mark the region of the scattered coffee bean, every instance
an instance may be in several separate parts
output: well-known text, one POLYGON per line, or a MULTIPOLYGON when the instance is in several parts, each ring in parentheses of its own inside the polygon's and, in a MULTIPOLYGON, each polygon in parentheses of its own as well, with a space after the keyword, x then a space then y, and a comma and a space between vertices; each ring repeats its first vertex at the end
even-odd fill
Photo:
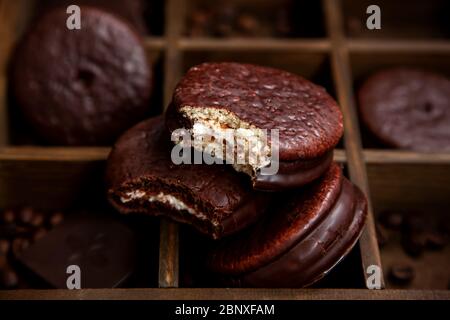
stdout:
POLYGON ((403 220, 403 216, 401 213, 393 211, 389 211, 384 213, 380 216, 380 223, 387 228, 398 230, 402 226, 403 220))
POLYGON ((11 210, 6 210, 3 212, 2 219, 5 223, 13 223, 15 219, 15 215, 13 211, 11 210))
POLYGON ((244 34, 251 35, 255 35, 257 32, 259 27, 259 23, 257 19, 254 17, 250 15, 246 14, 242 14, 238 17, 237 22, 237 26, 241 32, 242 31, 244 34))
POLYGON ((17 238, 13 240, 12 245, 12 251, 15 257, 19 256, 23 250, 24 250, 29 247, 30 243, 28 239, 22 238, 17 238))
POLYGON ((442 249, 447 243, 447 238, 442 234, 436 231, 427 231, 425 235, 427 248, 434 249, 442 249))
POLYGON ((415 276, 415 273, 413 267, 409 265, 401 264, 396 264, 398 265, 393 265, 389 270, 389 277, 392 282, 397 284, 404 285, 411 283, 415 276))
POLYGON ((413 257, 417 257, 421 255, 425 248, 426 244, 426 238, 424 233, 420 232, 413 232, 409 233, 406 233, 402 235, 402 246, 405 252, 409 255, 413 257))
POLYGON ((10 245, 9 241, 5 239, 0 239, 0 255, 7 255, 9 251, 10 245))
POLYGON ((47 230, 45 228, 41 228, 39 229, 34 233, 33 237, 33 241, 36 241, 40 239, 46 235, 47 234, 47 230))
POLYGON ((204 6, 192 9, 189 17, 188 30, 188 34, 192 36, 215 36, 219 37, 244 36, 250 37, 255 36, 265 37, 278 35, 279 36, 286 36, 291 35, 293 29, 291 23, 289 7, 281 6, 273 8, 273 13, 269 19, 271 21, 266 21, 267 17, 258 15, 258 12, 250 12, 234 3, 229 1, 222 1, 219 6, 214 6, 206 7, 204 6))
POLYGON ((58 212, 52 215, 50 219, 50 226, 52 226, 53 227, 58 225, 62 222, 64 217, 62 213, 58 212))
POLYGON ((31 225, 35 227, 39 227, 43 225, 44 221, 44 215, 41 213, 36 213, 31 221, 31 225))
POLYGON ((10 289, 17 287, 19 280, 17 274, 14 270, 10 269, 5 269, 7 270, 3 270, 0 274, 0 286, 5 288, 10 289))
POLYGON ((25 207, 21 209, 19 214, 20 222, 24 224, 30 224, 32 220, 34 215, 34 211, 33 210, 31 207, 25 207))
POLYGON ((404 225, 404 230, 408 232, 421 232, 425 230, 428 224, 425 218, 421 215, 418 215, 414 214, 416 215, 411 215, 405 218, 403 225, 404 225))

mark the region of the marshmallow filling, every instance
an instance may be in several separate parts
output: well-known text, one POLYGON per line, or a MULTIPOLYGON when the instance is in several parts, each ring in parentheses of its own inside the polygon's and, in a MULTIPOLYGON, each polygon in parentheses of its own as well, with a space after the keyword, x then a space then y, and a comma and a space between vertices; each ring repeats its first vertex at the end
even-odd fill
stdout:
POLYGON ((266 131, 258 128, 240 119, 233 113, 223 109, 211 108, 200 108, 185 106, 179 110, 192 124, 191 134, 193 140, 190 144, 198 151, 203 152, 220 159, 233 166, 236 171, 243 172, 254 177, 260 169, 270 165, 271 150, 267 136, 266 131))

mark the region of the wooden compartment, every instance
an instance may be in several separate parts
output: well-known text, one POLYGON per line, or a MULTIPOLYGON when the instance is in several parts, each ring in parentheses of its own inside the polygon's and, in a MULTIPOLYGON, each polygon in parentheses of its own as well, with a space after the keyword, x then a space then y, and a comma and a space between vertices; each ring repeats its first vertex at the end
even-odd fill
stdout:
POLYGON ((427 1, 415 0, 400 0, 392 1, 386 0, 374 2, 367 0, 354 1, 348 0, 343 0, 343 6, 345 31, 350 37, 369 38, 449 38, 450 34, 450 27, 448 24, 448 15, 450 8, 448 1, 442 0, 431 0, 427 1), (374 32, 366 28, 366 19, 370 15, 366 13, 366 8, 373 4, 378 5, 381 10, 381 29, 374 32))
MULTIPOLYGON (((304 30, 289 38, 199 38, 186 36, 187 14, 201 0, 166 0, 164 11, 164 32, 161 37, 148 36, 144 39, 151 59, 157 57, 161 69, 160 86, 156 89, 161 101, 158 110, 163 110, 170 101, 175 84, 189 66, 203 61, 229 59, 275 66, 309 77, 326 87, 337 99, 344 115, 345 132, 341 149, 335 152, 335 159, 345 164, 347 176, 367 194, 369 201, 369 215, 362 236, 349 257, 335 271, 340 274, 341 268, 357 270, 356 282, 345 277, 343 282, 333 282, 332 276, 313 288, 299 289, 259 289, 197 288, 193 285, 185 285, 185 256, 189 252, 185 247, 185 228, 166 220, 159 221, 159 233, 151 226, 151 246, 158 246, 158 252, 150 251, 149 256, 157 266, 148 266, 148 285, 141 289, 24 290, 0 291, 0 298, 25 299, 89 299, 101 298, 122 299, 380 299, 390 298, 405 299, 415 298, 428 299, 441 298, 450 299, 449 290, 390 290, 367 290, 365 286, 367 266, 374 265, 384 267, 377 242, 372 206, 377 213, 387 208, 427 208, 435 206, 448 215, 448 195, 450 158, 448 154, 428 155, 392 150, 368 150, 363 148, 355 97, 355 86, 362 77, 384 63, 410 62, 438 68, 447 72, 450 43, 441 37, 448 34, 448 25, 433 16, 436 8, 443 13, 444 1, 429 0, 421 10, 423 2, 413 1, 412 6, 411 20, 398 18, 400 32, 389 26, 390 11, 395 19, 398 10, 391 8, 390 1, 381 1, 382 15, 387 14, 383 33, 368 33, 362 38, 348 38, 346 31, 346 18, 353 15, 366 16, 361 10, 365 2, 343 0, 301 1, 294 14, 300 20, 308 21, 304 30), (419 14, 423 16, 418 30, 408 34, 404 31, 419 14), (396 41, 388 41, 391 35, 396 37, 396 41)), ((23 0, 13 1, 0 0, 0 69, 0 208, 30 203, 53 207, 70 207, 81 199, 80 206, 89 207, 105 206, 102 185, 102 172, 109 147, 74 148, 27 145, 14 146, 8 134, 11 123, 8 110, 6 65, 16 38, 26 24, 31 2, 23 0)), ((258 1, 234 1, 253 7, 258 1)), ((278 1, 263 1, 268 7, 278 1)))
MULTIPOLYGON (((350 53, 350 57, 351 71, 353 79, 353 88, 357 98, 358 91, 366 79, 376 72, 395 67, 409 67, 437 73, 445 76, 450 77, 450 52, 446 50, 441 50, 438 46, 434 51, 432 47, 425 51, 410 45, 409 51, 402 48, 387 48, 375 55, 369 50, 356 50, 350 53)), ((382 144, 364 125, 361 121, 361 130, 364 148, 381 149, 391 149, 390 147, 382 144)))
POLYGON ((222 0, 216 1, 198 0, 186 1, 186 12, 183 35, 197 37, 235 38, 240 37, 265 38, 317 37, 324 37, 325 33, 323 15, 319 1, 269 0, 222 0), (198 26, 205 26, 206 33, 198 30, 198 26))
POLYGON ((367 151, 366 155, 368 175, 373 205, 377 220, 381 220, 389 212, 396 212, 403 215, 403 230, 391 230, 380 225, 384 238, 380 251, 384 272, 386 276, 386 287, 391 288, 416 289, 437 289, 448 290, 450 279, 450 249, 448 245, 443 247, 431 248, 424 250, 417 248, 422 252, 415 254, 407 254, 404 248, 405 244, 405 220, 412 219, 420 219, 419 223, 423 224, 424 232, 430 232, 426 228, 431 228, 433 235, 441 235, 448 232, 450 225, 450 200, 448 196, 450 192, 450 154, 418 155, 408 152, 386 153, 388 152, 367 151), (397 266, 409 266, 413 268, 415 276, 410 284, 402 284, 397 282, 389 276, 390 268, 397 266))

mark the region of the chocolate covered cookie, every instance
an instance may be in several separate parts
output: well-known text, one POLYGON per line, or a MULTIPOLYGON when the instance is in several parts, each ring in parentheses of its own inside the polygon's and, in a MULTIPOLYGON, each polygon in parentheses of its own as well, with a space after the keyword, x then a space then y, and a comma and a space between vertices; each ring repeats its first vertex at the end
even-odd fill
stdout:
POLYGON ((428 152, 450 152, 450 80, 440 75, 421 70, 402 68, 395 68, 378 72, 367 79, 359 91, 359 109, 363 121, 368 128, 381 142, 393 147, 428 152))
POLYGON ((209 268, 228 285, 248 287, 300 287, 309 285, 321 278, 347 254, 356 242, 362 230, 367 212, 366 198, 361 191, 344 177, 338 164, 333 164, 321 178, 310 185, 288 193, 280 195, 275 204, 263 218, 250 230, 222 243, 210 253, 208 261, 209 268))
POLYGON ((212 144, 217 146, 223 141, 215 137, 223 135, 224 130, 233 129, 235 133, 233 138, 224 140, 225 145, 231 145, 220 157, 229 153, 236 153, 235 145, 251 136, 254 144, 243 144, 242 150, 250 150, 258 155, 256 161, 250 161, 251 156, 244 154, 249 160, 244 163, 232 162, 234 168, 251 176, 254 188, 273 191, 298 187, 314 180, 327 170, 332 160, 332 151, 343 134, 342 115, 336 103, 324 89, 299 76, 281 70, 248 64, 230 63, 205 63, 191 68, 177 85, 167 113, 166 122, 171 131, 181 128, 190 129, 194 139, 205 134, 213 134, 215 138, 195 147, 203 152, 212 144), (262 171, 276 163, 278 167, 274 174, 266 174, 262 171), (273 137, 278 137, 278 144, 273 137))
POLYGON ((238 231, 252 223, 263 213, 268 197, 254 191, 246 177, 235 172, 230 166, 220 165, 194 164, 183 164, 177 165, 172 162, 171 155, 172 145, 169 134, 165 128, 163 118, 161 116, 142 122, 128 131, 118 140, 109 156, 107 164, 107 179, 108 197, 113 206, 122 213, 142 213, 154 216, 165 216, 177 221, 189 224, 215 239, 238 231))
POLYGON ((12 68, 12 88, 23 115, 39 135, 49 143, 65 145, 99 145, 110 144, 125 130, 142 119, 149 111, 149 101, 152 85, 152 74, 141 39, 128 24, 112 14, 89 7, 83 7, 81 14, 81 29, 69 30, 66 25, 68 15, 64 8, 54 9, 43 15, 32 26, 17 49, 12 68))

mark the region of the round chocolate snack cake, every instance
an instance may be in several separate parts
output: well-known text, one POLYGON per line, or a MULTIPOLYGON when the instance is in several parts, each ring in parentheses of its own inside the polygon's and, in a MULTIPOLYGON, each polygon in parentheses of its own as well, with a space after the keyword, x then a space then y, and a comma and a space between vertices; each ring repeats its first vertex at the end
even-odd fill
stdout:
POLYGON ((140 120, 148 113, 152 84, 152 74, 141 39, 133 29, 119 18, 109 13, 89 7, 83 7, 81 14, 81 29, 69 30, 66 26, 67 14, 64 8, 54 9, 40 17, 32 27, 18 47, 12 68, 12 84, 15 96, 23 115, 42 138, 51 144, 72 145, 96 145, 110 144, 125 130, 140 120))
POLYGON ((291 192, 281 194, 269 211, 261 220, 246 233, 242 233, 231 239, 226 239, 210 253, 208 260, 209 267, 226 285, 248 287, 298 287, 310 285, 321 278, 343 258, 355 244, 361 233, 367 213, 367 205, 365 196, 361 191, 344 177, 339 165, 334 162, 324 175, 312 184, 291 192))
POLYGON ((395 68, 378 72, 367 79, 359 91, 359 107, 362 119, 371 132, 380 140, 389 146, 426 152, 450 152, 450 80, 441 75, 415 69, 395 68))
MULTIPOLYGON (((233 139, 245 138, 250 135, 255 138, 256 149, 248 150, 257 150, 258 158, 256 162, 232 163, 235 169, 250 175, 255 189, 274 191, 298 187, 314 180, 327 170, 332 160, 332 151, 343 134, 343 124, 342 115, 336 103, 324 89, 299 76, 277 69, 248 64, 230 63, 204 63, 190 69, 177 85, 166 118, 168 128, 173 131, 179 128, 190 129, 194 138, 208 132, 215 136, 220 136, 224 129, 234 129, 236 134, 233 139), (280 166, 275 174, 262 174, 262 169, 272 165, 273 161, 277 161, 280 166), (272 137, 273 129, 278 130, 279 144, 276 150, 272 137), (275 158, 273 150, 279 155, 279 162, 275 158)), ((196 148, 203 152, 209 142, 196 148)), ((234 146, 234 141, 226 140, 234 146)))

